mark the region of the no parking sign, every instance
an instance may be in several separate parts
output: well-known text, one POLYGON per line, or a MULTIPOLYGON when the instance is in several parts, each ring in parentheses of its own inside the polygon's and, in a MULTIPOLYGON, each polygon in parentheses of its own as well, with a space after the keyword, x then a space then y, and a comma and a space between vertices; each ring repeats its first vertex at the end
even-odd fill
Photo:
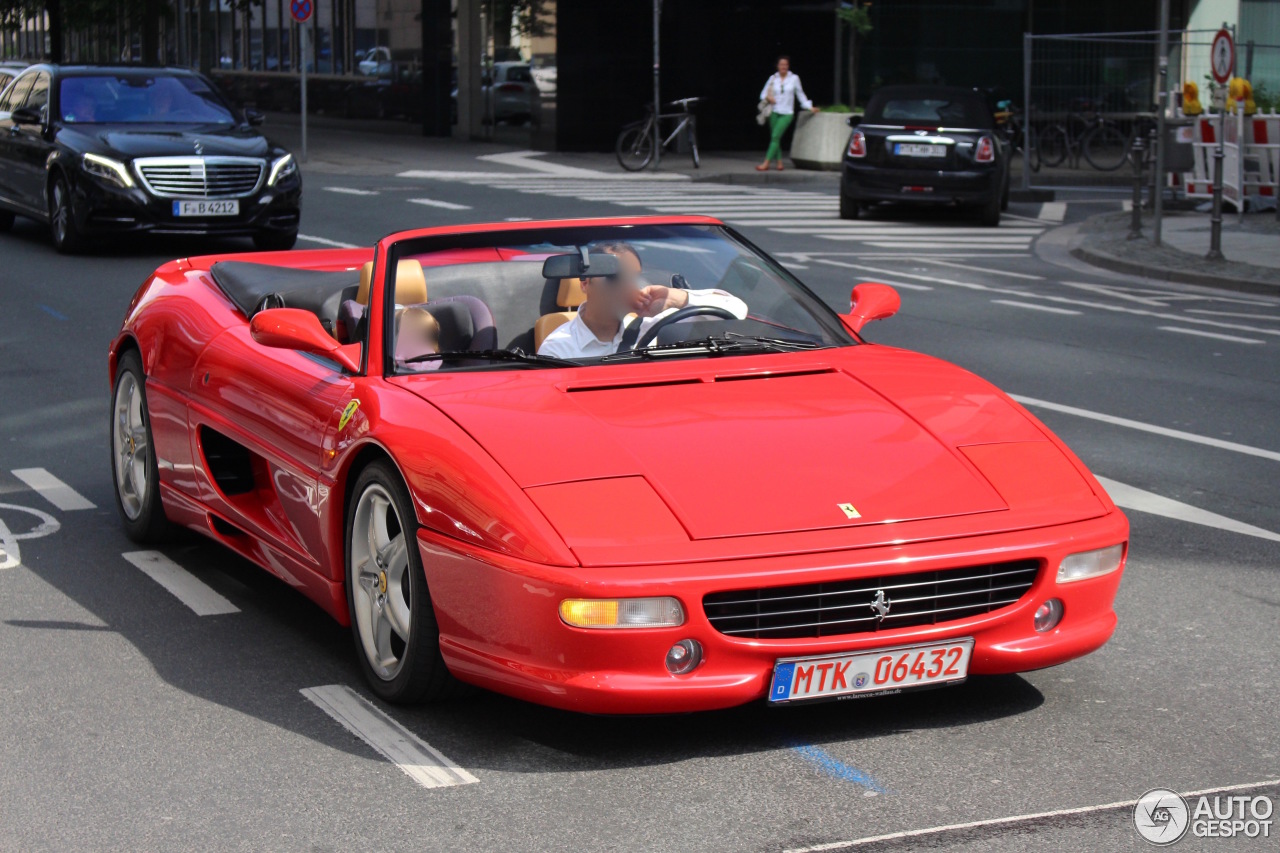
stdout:
POLYGON ((290 7, 291 16, 297 22, 301 24, 307 22, 311 17, 313 13, 313 5, 312 0, 291 0, 290 7))

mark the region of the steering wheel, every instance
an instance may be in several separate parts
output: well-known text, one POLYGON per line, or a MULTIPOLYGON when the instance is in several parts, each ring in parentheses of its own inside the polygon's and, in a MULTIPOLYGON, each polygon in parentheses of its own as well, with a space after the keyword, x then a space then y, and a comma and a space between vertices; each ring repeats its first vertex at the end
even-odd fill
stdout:
POLYGON ((662 329, 674 323, 696 316, 715 316, 724 319, 734 320, 738 319, 736 315, 727 309, 718 306, 702 305, 687 305, 656 321, 641 337, 631 349, 637 350, 648 346, 657 336, 662 329))

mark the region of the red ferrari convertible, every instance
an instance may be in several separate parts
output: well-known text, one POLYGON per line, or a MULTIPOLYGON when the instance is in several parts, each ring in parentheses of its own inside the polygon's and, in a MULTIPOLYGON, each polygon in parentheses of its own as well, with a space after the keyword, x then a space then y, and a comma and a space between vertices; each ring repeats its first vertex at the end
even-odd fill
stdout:
POLYGON ((861 327, 897 311, 899 296, 886 285, 859 284, 848 313, 837 315, 781 266, 717 220, 698 216, 459 225, 393 234, 371 248, 195 258, 164 264, 138 291, 110 351, 112 468, 123 527, 135 541, 155 541, 180 526, 204 533, 295 587, 352 630, 358 659, 372 689, 388 701, 417 701, 442 696, 463 682, 548 705, 594 713, 685 712, 762 701, 777 704, 866 696, 954 684, 973 674, 1016 673, 1059 664, 1102 647, 1115 629, 1113 602, 1127 553, 1128 522, 1081 462, 1044 425, 990 383, 936 358, 862 341, 861 327))

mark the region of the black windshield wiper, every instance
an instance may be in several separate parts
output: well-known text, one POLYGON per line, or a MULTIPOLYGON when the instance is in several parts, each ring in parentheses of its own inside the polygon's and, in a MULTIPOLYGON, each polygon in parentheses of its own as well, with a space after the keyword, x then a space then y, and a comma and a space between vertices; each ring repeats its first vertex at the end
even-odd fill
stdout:
POLYGON ((601 362, 632 358, 655 359, 693 355, 725 355, 768 352, 806 351, 825 348, 831 346, 820 342, 727 333, 723 335, 715 335, 693 340, 631 350, 602 357, 601 362))
POLYGON ((437 360, 444 361, 477 360, 502 361, 518 362, 543 367, 577 367, 581 365, 576 362, 542 355, 524 353, 521 349, 509 350, 447 351, 426 354, 405 359, 402 363, 411 364, 437 360))

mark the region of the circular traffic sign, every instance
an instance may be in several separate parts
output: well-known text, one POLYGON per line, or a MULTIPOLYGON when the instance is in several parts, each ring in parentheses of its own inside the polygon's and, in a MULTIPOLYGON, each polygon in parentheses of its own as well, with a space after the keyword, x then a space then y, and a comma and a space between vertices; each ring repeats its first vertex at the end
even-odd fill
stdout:
POLYGON ((1228 83, 1235 65, 1235 49, 1232 37, 1229 31, 1225 28, 1218 31, 1213 40, 1211 50, 1211 69, 1214 80, 1219 84, 1224 84, 1228 83))
POLYGON ((313 5, 312 0, 291 0, 290 9, 292 18, 299 23, 306 23, 310 18, 313 12, 313 5))

